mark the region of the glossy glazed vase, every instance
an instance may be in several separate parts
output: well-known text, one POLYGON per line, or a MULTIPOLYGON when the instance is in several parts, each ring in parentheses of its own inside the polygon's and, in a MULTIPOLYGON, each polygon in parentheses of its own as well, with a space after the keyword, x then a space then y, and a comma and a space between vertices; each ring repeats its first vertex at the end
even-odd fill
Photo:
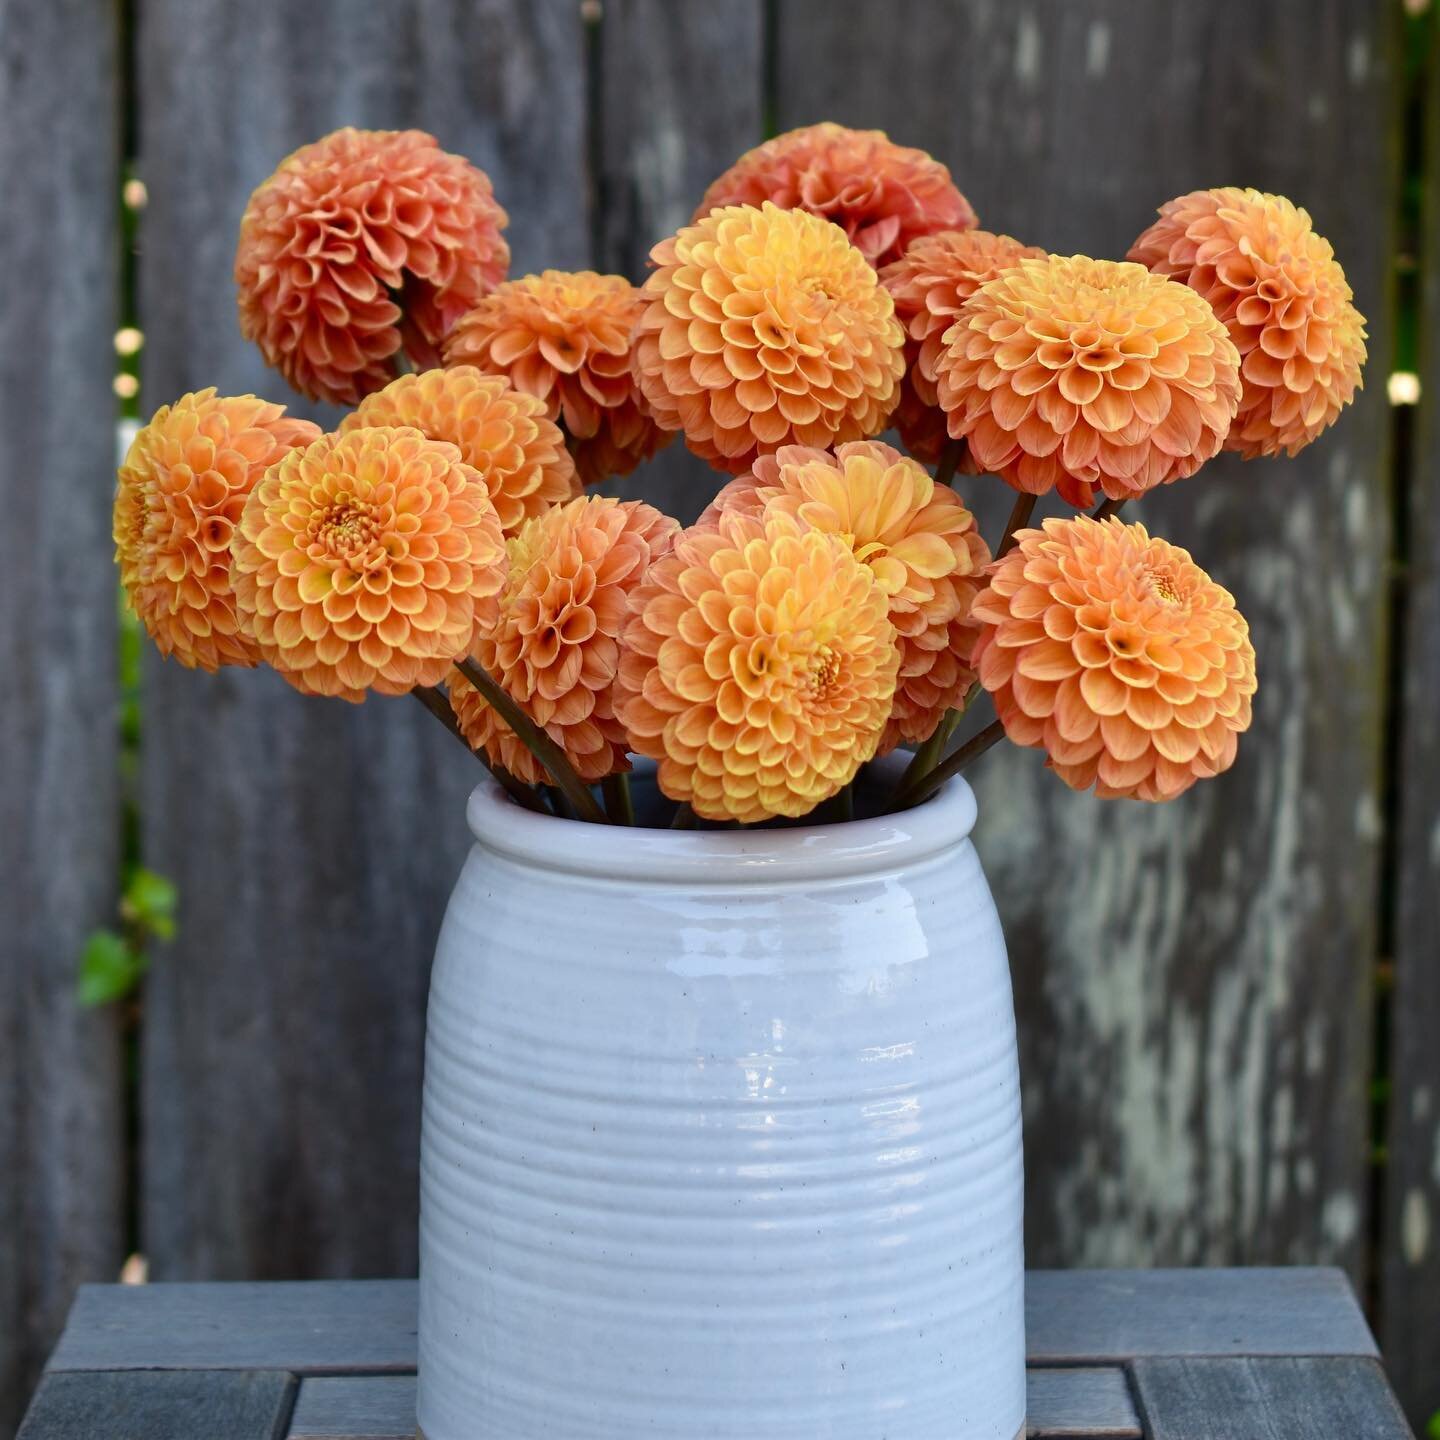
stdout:
POLYGON ((429 1007, 422 1147, 419 1421, 425 1440, 632 1440, 638 1436, 763 1440, 1016 1440, 1025 1412, 1020 1111, 1012 998, 1001 927, 972 842, 974 795, 962 780, 909 813, 827 827, 709 832, 601 828, 525 813, 488 782, 475 791, 467 812, 476 841, 453 895, 439 942, 429 1007))

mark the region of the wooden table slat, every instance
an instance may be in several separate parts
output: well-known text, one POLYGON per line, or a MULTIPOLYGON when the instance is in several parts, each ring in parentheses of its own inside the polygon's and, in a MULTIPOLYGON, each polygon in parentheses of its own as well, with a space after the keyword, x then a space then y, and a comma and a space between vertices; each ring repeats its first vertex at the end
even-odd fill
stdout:
POLYGON ((1147 1435, 1152 1440, 1332 1440, 1414 1440, 1411 1432, 1377 1361, 1361 1357, 1303 1358, 1221 1358, 1138 1359, 1131 1369, 1147 1435))
MULTIPOLYGON (((416 1369, 417 1286, 411 1280, 82 1287, 49 1367, 53 1369, 285 1369, 299 1373, 401 1373, 416 1369)), ((1283 1269, 1112 1271, 1035 1271, 1027 1276, 1028 1358, 1040 1364, 1121 1363, 1137 1355, 1206 1356, 1271 1355, 1377 1355, 1376 1347, 1346 1279, 1338 1269, 1283 1269)))
POLYGON ((296 1392, 295 1376, 279 1371, 112 1371, 47 1373, 17 1434, 17 1440, 169 1440, 281 1440, 286 1434, 296 1392))

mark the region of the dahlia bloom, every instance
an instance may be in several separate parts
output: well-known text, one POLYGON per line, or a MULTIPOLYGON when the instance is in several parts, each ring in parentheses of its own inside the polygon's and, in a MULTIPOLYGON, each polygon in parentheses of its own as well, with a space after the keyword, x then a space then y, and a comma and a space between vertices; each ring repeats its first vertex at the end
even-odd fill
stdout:
POLYGON ((630 472, 671 438, 655 425, 637 391, 631 365, 633 331, 646 306, 642 293, 621 276, 549 271, 505 282, 459 319, 445 346, 446 365, 469 364, 506 377, 515 388, 542 400, 550 418, 564 424, 582 481, 587 485, 630 472))
POLYGON ((1112 499, 1128 499, 1193 473, 1220 449, 1240 397, 1239 357, 1223 325, 1194 291, 1130 263, 1050 256, 1025 260, 980 287, 963 306, 936 363, 938 397, 953 437, 967 438, 974 463, 1027 493, 1041 494, 1053 489, 1077 507, 1089 507, 1097 487, 1112 499))
POLYGON ((1051 767, 1074 789, 1094 788, 1099 796, 1167 800, 1234 763, 1238 734, 1248 728, 1256 685, 1255 658, 1247 627, 1230 594, 1211 580, 1184 551, 1148 534, 1144 526, 1081 516, 1020 532, 1016 547, 995 564, 971 611, 983 627, 974 656, 981 682, 991 692, 1007 736, 1018 744, 1046 749, 1051 767))
MULTIPOLYGON (((1046 252, 1005 235, 976 229, 944 232, 918 238, 899 259, 886 266, 879 277, 894 299, 897 317, 906 329, 906 373, 900 401, 892 420, 910 454, 934 464, 948 440, 945 416, 940 409, 936 389, 936 363, 943 349, 943 337, 953 324, 964 301, 982 285, 1025 258, 1042 258, 1046 252)), ((966 460, 963 469, 974 469, 966 460)))
POLYGON ((1226 326, 1242 358, 1243 393, 1225 446, 1249 458, 1283 452, 1293 455, 1330 426, 1361 385, 1361 368, 1366 358, 1364 318, 1353 305, 1352 291, 1329 243, 1314 231, 1310 215, 1287 199, 1251 189, 1228 187, 1186 194, 1160 207, 1160 218, 1135 241, 1128 258, 1188 285, 1205 298, 1226 326))
POLYGON ((767 201, 786 209, 802 209, 836 223, 876 269, 900 256, 917 237, 945 230, 964 230, 978 223, 973 208, 953 183, 948 169, 922 150, 896 145, 881 131, 861 131, 826 122, 786 132, 747 152, 708 188, 692 220, 699 221, 719 207, 738 205, 758 206, 767 201))
POLYGON ((113 535, 122 585, 139 620, 160 651, 188 667, 214 672, 222 665, 254 665, 259 653, 237 615, 230 577, 230 546, 248 495, 266 468, 297 446, 303 446, 319 435, 318 427, 252 395, 223 398, 212 388, 183 396, 172 405, 162 407, 136 435, 119 470, 113 517, 113 535))
MULTIPOLYGON (((580 778, 588 784, 629 768, 625 733, 612 708, 612 687, 619 659, 619 638, 632 592, 640 585, 653 559, 669 550, 679 525, 646 503, 594 496, 578 498, 529 521, 509 543, 509 575, 500 599, 498 621, 477 632, 473 656, 557 743, 580 778)), ((547 783, 550 777, 520 739, 458 671, 450 675, 450 701, 468 743, 525 783, 547 783)))
POLYGON ((632 599, 615 687, 615 708, 634 750, 657 760, 660 789, 707 819, 753 822, 776 815, 801 817, 845 786, 878 747, 890 709, 899 657, 885 593, 843 537, 811 529, 779 510, 760 517, 737 511, 683 533, 671 553, 655 563, 632 599))
POLYGON ((831 453, 793 445, 757 460, 751 472, 727 484, 700 523, 714 523, 720 514, 735 511, 756 515, 784 512, 808 527, 843 537, 856 556, 870 568, 887 599, 889 617, 898 637, 900 659, 892 710, 877 753, 887 753, 900 743, 927 740, 947 710, 959 704, 975 677, 967 662, 979 630, 969 611, 990 553, 970 513, 950 488, 936 485, 919 463, 878 442, 852 442, 831 453))
POLYGON ((464 159, 441 151, 434 138, 420 131, 362 131, 347 127, 296 151, 253 193, 243 217, 235 265, 241 330, 298 391, 310 398, 351 405, 392 378, 391 357, 402 351, 420 368, 438 364, 438 345, 456 319, 505 276, 510 254, 500 232, 509 219, 494 198, 488 176, 464 159))
POLYGON ((643 289, 649 302, 638 328, 633 361, 638 382, 661 428, 684 431, 689 447, 718 468, 739 474, 760 455, 793 443, 824 447, 871 436, 882 430, 898 398, 904 339, 891 299, 865 259, 836 226, 803 211, 784 211, 767 202, 758 209, 742 206, 719 209, 654 248, 655 269, 643 289))
POLYGON ((246 501, 233 553, 232 580, 237 602, 265 660, 301 692, 362 701, 367 690, 392 695, 440 682, 470 646, 477 625, 491 619, 505 574, 504 538, 483 479, 449 443, 433 441, 413 427, 369 427, 324 437, 290 453, 267 471, 246 501))
POLYGON ((561 431, 547 418, 544 402, 513 389, 502 377, 485 374, 469 365, 402 376, 366 398, 339 425, 339 433, 375 426, 412 426, 431 439, 449 442, 458 448, 462 460, 481 474, 506 536, 513 534, 529 518, 578 494, 579 483, 561 431))

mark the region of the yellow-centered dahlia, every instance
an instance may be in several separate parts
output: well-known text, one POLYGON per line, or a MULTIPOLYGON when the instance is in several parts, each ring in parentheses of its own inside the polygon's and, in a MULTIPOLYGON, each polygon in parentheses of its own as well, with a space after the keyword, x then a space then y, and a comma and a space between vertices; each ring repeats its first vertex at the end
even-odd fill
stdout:
POLYGON ((841 536, 872 572, 886 599, 901 650, 892 711, 878 750, 884 754, 900 743, 927 740, 946 711, 960 702, 975 677, 968 664, 978 630, 969 610, 990 554, 968 510, 949 487, 937 487, 920 464, 879 442, 852 442, 831 453, 793 446, 757 460, 751 472, 727 484, 701 522, 710 524, 720 514, 735 510, 753 515, 785 512, 811 528, 841 536))
POLYGON ((747 152, 708 188, 693 218, 698 221, 718 207, 771 202, 785 209, 803 209, 837 224, 876 269, 901 255, 917 237, 945 230, 962 230, 977 224, 973 208, 953 183, 948 169, 922 150, 896 145, 881 131, 862 131, 827 122, 786 132, 747 152))
MULTIPOLYGON (((641 583, 653 559, 667 551, 679 528, 677 523, 646 503, 593 496, 578 498, 528 522, 508 544, 510 569, 500 600, 498 620, 477 633, 473 656, 554 740, 582 779, 589 783, 629 769, 624 728, 614 714, 612 688, 619 660, 619 637, 628 612, 629 596, 641 583)), ((450 676, 450 700, 467 740, 496 763, 527 783, 545 783, 551 778, 504 721, 457 671, 450 676)))
POLYGON ((1366 357, 1364 318, 1354 306, 1351 289, 1328 241, 1314 231, 1310 215, 1286 198, 1249 189, 1228 187, 1190 193, 1161 206, 1159 219, 1138 238, 1128 257, 1188 285, 1205 298, 1226 326, 1242 358, 1243 394, 1225 446, 1250 458, 1300 450, 1328 427, 1362 384, 1361 369, 1366 357))
POLYGON ((736 510, 683 533, 670 554, 657 561, 634 597, 624 635, 615 706, 635 751, 658 760, 659 787, 674 800, 688 801, 702 818, 751 822, 774 816, 802 816, 847 784, 877 749, 890 711, 899 655, 883 589, 843 537, 814 529, 779 510, 759 517, 736 510))
POLYGON ((458 447, 462 460, 481 474, 506 536, 513 534, 529 518, 578 494, 579 484, 574 465, 559 428, 547 417, 544 402, 513 389, 502 376, 488 375, 469 365, 402 376, 368 397, 339 426, 340 433, 373 426, 413 426, 432 439, 446 441, 458 447))
POLYGON ((505 375, 516 389, 543 400, 550 418, 563 424, 583 483, 589 484, 629 473, 671 438, 656 426, 638 392, 632 372, 632 335, 646 304, 641 292, 622 276, 548 270, 504 283, 459 319, 446 344, 446 364, 471 364, 491 373, 505 375))
POLYGON ((504 538, 484 481, 451 444, 430 439, 413 427, 369 427, 323 437, 289 454, 268 470, 247 499, 233 553, 232 578, 237 601, 264 659, 301 692, 362 701, 367 690, 393 695, 446 679, 454 660, 468 652, 477 624, 491 620, 505 573, 504 538))
POLYGON ((871 436, 882 430, 897 400, 903 367, 903 334, 890 297, 863 256, 833 224, 803 211, 784 211, 767 202, 758 209, 742 206, 719 209, 654 248, 655 269, 643 289, 648 300, 635 345, 635 371, 642 391, 661 427, 683 430, 689 447, 718 468, 739 474, 760 455, 792 443, 823 447, 871 436))
MULTIPOLYGON (((907 331, 906 370, 900 402, 891 420, 912 456, 934 463, 938 459, 947 439, 946 418, 936 394, 936 363, 943 349, 943 337, 954 322, 963 302, 979 287, 1022 259, 1043 257, 1046 252, 1007 236, 972 228, 921 237, 881 272, 881 280, 895 301, 897 317, 907 331)), ((961 468, 973 469, 967 459, 961 468)))
POLYGON ((351 405, 392 378, 391 358, 403 350, 418 367, 438 364, 438 344, 458 317, 505 276, 510 254, 501 233, 509 218, 494 198, 488 176, 463 158, 441 151, 433 137, 420 131, 364 131, 346 127, 296 151, 252 195, 242 221, 235 266, 241 330, 298 391, 312 398, 351 405))
POLYGON ((1134 264, 1073 257, 1027 258, 980 287, 961 308, 936 364, 937 392, 952 436, 966 438, 975 464, 1025 492, 1040 494, 1056 488, 1069 503, 1088 508, 1097 488, 1112 499, 1127 499, 1194 473, 1222 445, 1240 398, 1239 355, 1215 312, 1192 290, 1134 264))
POLYGON ((1184 551, 1148 534, 1142 525, 1080 518, 1045 520, 1043 529, 1020 531, 1017 546, 994 565, 972 609, 983 628, 974 656, 982 684, 991 692, 1008 737, 1020 745, 1044 748, 1052 767, 1068 785, 1109 797, 1167 800, 1233 764, 1238 734, 1249 727, 1255 683, 1255 657, 1245 622, 1229 593, 1211 580, 1184 551))
POLYGON ((223 398, 212 388, 183 396, 172 405, 162 407, 136 435, 119 470, 113 517, 113 535, 122 584, 139 620, 160 651, 184 665, 213 672, 222 665, 254 665, 259 652, 239 621, 230 580, 230 546, 249 492, 270 464, 319 435, 318 427, 252 395, 223 398))

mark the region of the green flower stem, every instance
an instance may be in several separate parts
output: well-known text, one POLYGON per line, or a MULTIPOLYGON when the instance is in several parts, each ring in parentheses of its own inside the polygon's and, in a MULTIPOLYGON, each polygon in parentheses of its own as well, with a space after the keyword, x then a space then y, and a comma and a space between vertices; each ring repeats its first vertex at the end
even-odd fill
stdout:
POLYGON ((997 719, 933 768, 920 776, 913 782, 902 786, 893 803, 893 809, 900 810, 911 808, 926 799, 1005 736, 1002 722, 997 719))
POLYGON ((494 765, 484 753, 471 748, 460 727, 451 704, 444 694, 436 687, 417 686, 412 693, 424 706, 466 749, 485 766, 511 797, 526 808, 539 813, 549 813, 541 799, 531 787, 524 784, 502 767, 494 765))
POLYGON ((622 772, 606 777, 602 782, 602 792, 607 813, 612 824, 634 826, 636 821, 628 774, 622 772))
POLYGON ((996 561, 1006 555, 1016 545, 1018 533, 1027 526, 1036 504, 1038 496, 1022 491, 1017 496, 994 556, 996 561))
POLYGON ((1118 513, 1122 506, 1126 503, 1125 498, 1119 499, 1106 499, 1093 513, 1092 518, 1098 521, 1103 520, 1118 513))
POLYGON ((941 453, 934 476, 935 485, 949 486, 965 453, 965 440, 951 438, 945 445, 941 453))
POLYGON ((669 828, 679 830, 693 829, 697 827, 698 817, 690 804, 686 802, 680 804, 673 818, 669 828))
POLYGON ((472 658, 467 656, 456 661, 456 667, 507 724, 550 776, 569 802, 579 819, 600 824, 609 823, 594 797, 569 764, 560 748, 541 727, 537 726, 510 695, 472 658))

